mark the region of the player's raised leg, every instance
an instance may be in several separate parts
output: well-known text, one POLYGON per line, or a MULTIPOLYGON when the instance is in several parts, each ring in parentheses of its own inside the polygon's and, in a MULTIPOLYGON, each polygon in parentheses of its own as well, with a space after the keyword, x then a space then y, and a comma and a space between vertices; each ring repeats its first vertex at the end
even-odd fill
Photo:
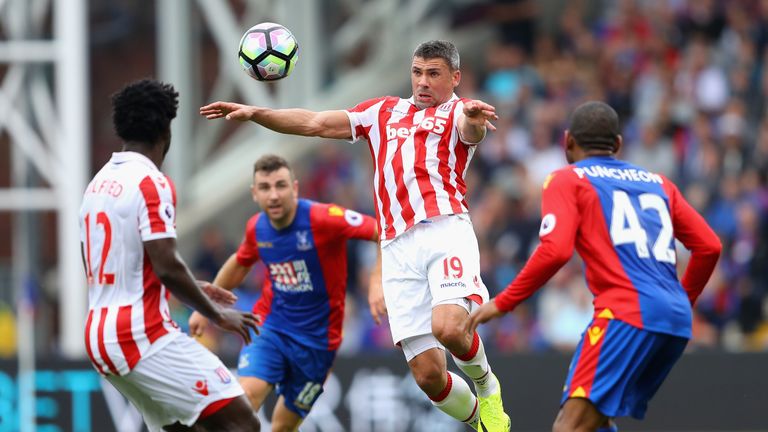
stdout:
POLYGON ((488 292, 480 277, 480 267, 479 250, 471 222, 465 214, 439 219, 433 223, 431 232, 426 235, 424 240, 440 246, 428 265, 428 278, 433 307, 431 320, 432 332, 436 339, 451 352, 457 365, 473 382, 479 399, 479 412, 482 423, 491 432, 507 432, 510 427, 510 419, 504 411, 501 395, 501 387, 487 360, 482 340, 477 333, 467 331, 470 311, 488 299, 488 292))
POLYGON ((501 395, 501 389, 498 380, 492 372, 486 357, 482 342, 478 334, 469 335, 465 330, 469 316, 470 301, 465 299, 458 299, 455 301, 466 303, 462 306, 455 304, 439 304, 433 310, 432 320, 433 334, 452 354, 457 365, 474 382, 479 402, 479 413, 482 423, 489 432, 507 432, 510 427, 510 419, 504 411, 501 395))

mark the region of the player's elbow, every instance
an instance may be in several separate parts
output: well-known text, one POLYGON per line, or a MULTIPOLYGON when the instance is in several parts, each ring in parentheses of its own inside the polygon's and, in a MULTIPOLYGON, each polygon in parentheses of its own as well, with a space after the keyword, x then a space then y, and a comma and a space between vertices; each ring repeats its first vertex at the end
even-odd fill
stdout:
POLYGON ((313 119, 306 124, 303 131, 302 135, 312 137, 324 137, 325 127, 322 122, 313 119))
POLYGON ((719 257, 722 251, 722 243, 718 237, 713 243, 711 247, 711 254, 719 257))
POLYGON ((551 262, 559 268, 566 264, 570 260, 572 256, 572 250, 569 248, 563 248, 551 247, 548 251, 548 255, 551 262))
POLYGON ((697 251, 699 255, 716 259, 719 258, 722 251, 722 243, 720 239, 714 234, 703 246, 700 251, 697 251))
POLYGON ((573 253, 573 247, 567 247, 548 241, 542 241, 535 251, 534 254, 529 261, 535 260, 540 264, 549 267, 554 267, 558 269, 564 265, 570 260, 573 253))
POLYGON ((554 263, 553 267, 559 269, 566 265, 570 260, 572 255, 571 254, 567 255, 563 254, 558 256, 557 257, 554 261, 554 263))
POLYGON ((171 259, 171 260, 153 263, 153 271, 158 278, 164 285, 170 289, 178 284, 178 281, 186 276, 186 266, 180 261, 171 259))
POLYGON ((323 112, 314 116, 307 126, 311 136, 333 139, 351 139, 351 129, 346 114, 340 114, 344 117, 340 118, 334 112, 323 112))
POLYGON ((170 287, 176 287, 177 273, 170 269, 164 268, 154 269, 155 274, 162 283, 165 286, 172 290, 170 287))

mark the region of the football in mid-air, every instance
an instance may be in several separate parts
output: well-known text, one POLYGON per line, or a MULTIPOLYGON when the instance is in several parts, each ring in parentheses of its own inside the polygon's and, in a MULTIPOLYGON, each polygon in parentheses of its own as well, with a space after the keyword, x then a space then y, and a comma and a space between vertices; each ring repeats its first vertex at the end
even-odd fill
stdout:
POLYGON ((251 77, 260 81, 271 81, 284 78, 290 74, 294 68, 298 57, 298 44, 292 33, 284 26, 274 23, 265 22, 255 25, 245 32, 239 43, 239 62, 251 77))

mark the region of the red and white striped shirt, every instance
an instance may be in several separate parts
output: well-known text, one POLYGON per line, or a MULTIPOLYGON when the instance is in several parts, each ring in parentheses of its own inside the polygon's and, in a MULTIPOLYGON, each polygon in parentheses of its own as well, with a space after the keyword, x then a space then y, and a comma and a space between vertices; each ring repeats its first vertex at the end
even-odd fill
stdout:
POLYGON ((382 240, 391 240, 421 221, 435 216, 467 213, 465 174, 475 149, 475 145, 462 142, 457 127, 458 116, 462 113, 465 99, 460 99, 454 94, 449 101, 441 105, 420 110, 414 103, 413 97, 406 99, 388 96, 364 101, 346 112, 350 120, 352 131, 352 142, 364 137, 368 141, 374 165, 374 195, 376 199, 377 218, 382 240))
POLYGON ((169 293, 155 274, 142 242, 175 236, 175 190, 172 182, 145 156, 135 152, 114 153, 111 159, 96 175, 86 189, 80 211, 80 231, 89 288, 89 311, 85 328, 85 344, 87 353, 97 370, 103 374, 126 375, 141 358, 152 354, 180 335, 177 324, 171 320, 167 301, 169 293))

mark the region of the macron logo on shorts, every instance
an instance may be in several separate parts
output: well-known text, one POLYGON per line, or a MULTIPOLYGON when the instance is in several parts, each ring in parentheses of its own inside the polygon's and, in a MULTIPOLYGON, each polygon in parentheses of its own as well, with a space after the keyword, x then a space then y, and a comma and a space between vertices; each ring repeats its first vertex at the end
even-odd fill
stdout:
POLYGON ((209 392, 207 384, 207 380, 198 380, 195 384, 193 390, 204 396, 208 396, 209 392))

